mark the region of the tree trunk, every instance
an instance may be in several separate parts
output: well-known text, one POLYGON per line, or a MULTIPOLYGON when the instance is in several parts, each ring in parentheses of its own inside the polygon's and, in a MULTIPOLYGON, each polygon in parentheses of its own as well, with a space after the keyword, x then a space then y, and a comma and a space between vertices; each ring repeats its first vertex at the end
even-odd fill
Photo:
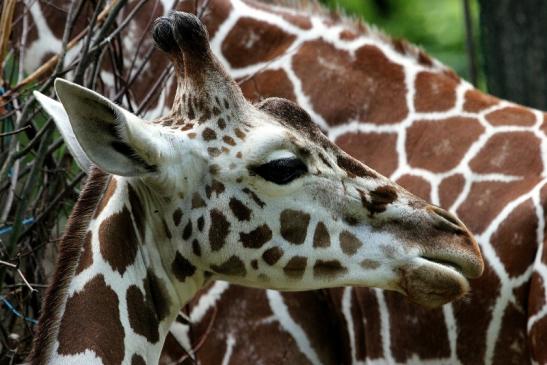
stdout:
POLYGON ((488 90, 493 95, 529 106, 542 109, 547 109, 547 0, 479 0, 480 11, 481 40, 485 62, 485 71, 487 80, 488 90))

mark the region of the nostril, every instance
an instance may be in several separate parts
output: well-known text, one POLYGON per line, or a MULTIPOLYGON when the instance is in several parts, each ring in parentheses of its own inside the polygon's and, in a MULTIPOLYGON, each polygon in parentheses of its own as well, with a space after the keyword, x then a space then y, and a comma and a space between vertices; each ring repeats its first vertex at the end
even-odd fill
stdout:
POLYGON ((447 211, 435 206, 430 206, 431 211, 437 219, 435 227, 439 229, 445 231, 458 234, 467 233, 467 231, 464 226, 462 222, 452 214, 447 211))

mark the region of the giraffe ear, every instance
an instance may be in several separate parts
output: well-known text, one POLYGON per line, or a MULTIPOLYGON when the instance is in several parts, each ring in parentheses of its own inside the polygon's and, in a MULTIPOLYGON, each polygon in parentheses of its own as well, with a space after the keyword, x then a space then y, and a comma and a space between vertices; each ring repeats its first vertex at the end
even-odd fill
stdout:
POLYGON ((91 166, 92 162, 90 161, 77 140, 71 125, 67 114, 61 103, 35 90, 33 93, 37 100, 48 114, 52 117, 66 144, 72 156, 83 171, 87 172, 91 166))
POLYGON ((87 158, 104 171, 121 176, 139 176, 156 170, 153 162, 155 153, 154 145, 151 137, 154 133, 150 129, 141 119, 93 91, 62 79, 55 79, 55 90, 66 112, 74 136, 87 158))

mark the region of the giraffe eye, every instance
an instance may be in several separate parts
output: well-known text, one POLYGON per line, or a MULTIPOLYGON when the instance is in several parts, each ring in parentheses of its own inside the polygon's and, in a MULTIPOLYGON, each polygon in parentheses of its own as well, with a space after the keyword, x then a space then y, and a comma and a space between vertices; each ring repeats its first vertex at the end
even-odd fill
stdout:
POLYGON ((281 185, 287 184, 308 172, 307 166, 298 158, 293 157, 291 158, 283 158, 272 160, 262 165, 251 168, 251 174, 256 174, 268 181, 281 185))

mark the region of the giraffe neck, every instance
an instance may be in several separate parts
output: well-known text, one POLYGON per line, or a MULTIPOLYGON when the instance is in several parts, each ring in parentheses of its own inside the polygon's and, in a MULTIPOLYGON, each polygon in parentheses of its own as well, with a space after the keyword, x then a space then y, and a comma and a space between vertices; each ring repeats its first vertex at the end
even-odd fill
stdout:
POLYGON ((167 222, 160 216, 161 206, 156 205, 157 198, 147 194, 139 184, 124 178, 107 176, 97 171, 93 171, 71 219, 62 246, 54 283, 47 296, 37 335, 38 340, 31 358, 33 364, 54 363, 88 364, 95 363, 112 364, 131 363, 157 363, 166 336, 181 307, 191 299, 204 282, 203 274, 178 253, 170 243, 171 237, 167 222), (170 268, 182 262, 187 264, 174 271, 170 268), (94 197, 102 192, 101 198, 94 197))

